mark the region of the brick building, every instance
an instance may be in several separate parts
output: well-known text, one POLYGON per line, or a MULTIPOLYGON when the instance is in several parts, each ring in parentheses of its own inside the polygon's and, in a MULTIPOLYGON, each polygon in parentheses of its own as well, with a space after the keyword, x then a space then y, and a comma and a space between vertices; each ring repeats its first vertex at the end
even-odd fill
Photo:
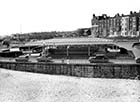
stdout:
POLYGON ((103 16, 97 16, 96 18, 95 14, 93 14, 92 25, 91 32, 93 36, 97 37, 101 37, 106 36, 109 29, 109 21, 107 21, 108 17, 106 14, 101 15, 103 16))
POLYGON ((95 37, 98 37, 99 28, 98 30, 99 22, 99 20, 95 15, 94 13, 93 16, 91 23, 92 23, 91 31, 91 35, 95 37))
POLYGON ((121 15, 117 14, 113 17, 110 17, 105 14, 104 14, 101 16, 95 16, 95 13, 93 16, 92 21, 91 19, 92 25, 91 31, 93 36, 98 37, 115 37, 119 36, 128 37, 135 37, 139 36, 140 30, 140 12, 134 12, 133 14, 132 10, 129 15, 123 15, 123 14, 121 15))

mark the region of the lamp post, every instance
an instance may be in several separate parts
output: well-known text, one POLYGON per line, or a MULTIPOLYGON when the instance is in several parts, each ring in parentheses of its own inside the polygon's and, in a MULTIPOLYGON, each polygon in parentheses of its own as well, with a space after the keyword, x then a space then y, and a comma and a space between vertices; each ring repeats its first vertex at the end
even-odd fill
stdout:
POLYGON ((69 48, 70 46, 68 44, 67 49, 67 64, 71 63, 70 62, 69 58, 68 60, 69 54, 69 48))
POLYGON ((70 46, 68 44, 67 49, 67 59, 69 55, 69 48, 70 46))
POLYGON ((90 56, 90 45, 88 45, 88 56, 90 56))
POLYGON ((44 51, 46 50, 45 47, 45 43, 43 41, 43 45, 42 56, 45 56, 46 52, 44 51))

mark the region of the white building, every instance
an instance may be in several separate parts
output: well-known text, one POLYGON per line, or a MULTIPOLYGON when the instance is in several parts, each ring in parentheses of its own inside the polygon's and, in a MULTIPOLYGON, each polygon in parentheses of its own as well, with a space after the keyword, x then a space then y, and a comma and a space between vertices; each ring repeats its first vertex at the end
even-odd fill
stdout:
POLYGON ((122 17, 121 20, 121 36, 126 37, 130 35, 128 33, 129 29, 129 16, 124 16, 126 17, 122 17))

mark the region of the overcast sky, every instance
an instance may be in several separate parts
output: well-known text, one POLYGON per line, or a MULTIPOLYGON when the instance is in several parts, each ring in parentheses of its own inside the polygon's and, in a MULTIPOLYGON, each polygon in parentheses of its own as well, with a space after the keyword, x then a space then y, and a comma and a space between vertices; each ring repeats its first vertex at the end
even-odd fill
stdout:
POLYGON ((139 12, 140 8, 140 1, 138 0, 87 0, 0 0, 0 36, 3 35, 9 35, 15 33, 20 33, 20 32, 24 33, 31 32, 52 31, 68 31, 75 30, 79 28, 84 28, 91 27, 91 23, 92 15, 94 12, 97 16, 105 13, 108 15, 113 16, 117 13, 123 14, 129 14, 130 11, 135 11, 139 12))

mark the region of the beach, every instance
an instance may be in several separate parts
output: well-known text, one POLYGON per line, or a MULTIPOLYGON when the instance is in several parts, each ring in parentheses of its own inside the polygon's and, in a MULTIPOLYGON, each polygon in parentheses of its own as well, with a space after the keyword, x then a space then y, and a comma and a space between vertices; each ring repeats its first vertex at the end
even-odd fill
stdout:
POLYGON ((32 73, 16 71, 8 70, 4 69, 0 69, 0 102, 140 102, 140 82, 139 80, 121 79, 116 79, 96 78, 87 78, 73 77, 53 75, 41 74, 32 73))

